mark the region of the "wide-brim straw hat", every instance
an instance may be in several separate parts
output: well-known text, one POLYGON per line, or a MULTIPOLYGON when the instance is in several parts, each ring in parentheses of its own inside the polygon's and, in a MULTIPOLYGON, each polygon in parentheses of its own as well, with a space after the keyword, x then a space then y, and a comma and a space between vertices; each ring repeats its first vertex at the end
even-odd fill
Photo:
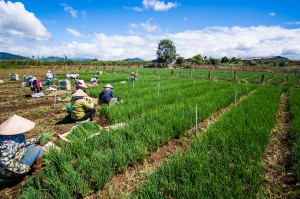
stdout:
POLYGON ((78 80, 77 83, 80 87, 84 88, 88 88, 87 87, 85 83, 84 80, 78 80))
POLYGON ((135 73, 133 72, 131 72, 131 75, 135 75, 135 73))
POLYGON ((53 78, 53 74, 51 72, 47 72, 46 75, 46 77, 51 78, 53 78))
POLYGON ((103 87, 105 88, 109 88, 113 89, 112 85, 108 84, 103 87))
POLYGON ((35 123, 27 119, 22 117, 15 114, 14 115, 5 121, 0 125, 0 135, 14 135, 24 133, 34 128, 35 127, 35 123))
POLYGON ((74 93, 71 95, 74 97, 87 97, 88 96, 84 91, 79 89, 80 90, 78 90, 74 93))
POLYGON ((86 84, 84 83, 79 86, 83 88, 88 88, 86 84))

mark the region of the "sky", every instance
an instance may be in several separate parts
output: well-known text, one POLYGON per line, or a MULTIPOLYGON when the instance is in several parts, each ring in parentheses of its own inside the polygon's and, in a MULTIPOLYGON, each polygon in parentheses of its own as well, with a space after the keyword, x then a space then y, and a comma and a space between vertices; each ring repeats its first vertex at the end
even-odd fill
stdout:
POLYGON ((219 58, 226 56, 240 58, 275 56, 283 56, 291 59, 300 60, 300 14, 299 10, 300 0, 167 0, 34 0, 14 1, 0 0, 0 52, 6 52, 26 56, 42 57, 55 56, 73 58, 88 58, 102 60, 122 60, 128 58, 141 58, 145 60, 151 60, 156 59, 156 52, 159 41, 163 39, 169 39, 175 44, 177 54, 187 59, 199 53, 203 56, 219 58))

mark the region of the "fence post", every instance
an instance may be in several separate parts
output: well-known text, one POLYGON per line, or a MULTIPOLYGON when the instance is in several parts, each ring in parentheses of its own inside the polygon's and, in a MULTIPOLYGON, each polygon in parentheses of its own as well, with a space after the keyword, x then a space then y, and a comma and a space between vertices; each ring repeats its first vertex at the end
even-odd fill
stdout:
POLYGON ((211 80, 211 69, 208 74, 208 80, 211 80))
POLYGON ((196 111, 195 112, 196 116, 196 120, 195 125, 196 123, 195 127, 196 125, 195 130, 195 137, 197 135, 198 131, 198 123, 197 125, 198 117, 198 105, 196 102, 196 111))
POLYGON ((260 84, 261 83, 265 82, 264 81, 264 73, 261 78, 260 84))
POLYGON ((236 71, 234 71, 233 75, 233 79, 235 82, 237 78, 236 77, 236 71))

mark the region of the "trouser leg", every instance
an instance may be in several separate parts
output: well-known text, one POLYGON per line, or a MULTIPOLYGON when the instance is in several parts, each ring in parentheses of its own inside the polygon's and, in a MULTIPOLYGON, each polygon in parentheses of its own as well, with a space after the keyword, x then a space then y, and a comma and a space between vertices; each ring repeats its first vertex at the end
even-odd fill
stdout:
POLYGON ((26 147, 26 151, 25 156, 21 159, 20 163, 25 164, 29 166, 31 166, 34 162, 36 160, 41 157, 42 157, 43 153, 42 147, 40 146, 36 146, 33 144, 34 145, 30 145, 26 147))
POLYGON ((84 117, 79 120, 82 121, 83 121, 88 119, 89 117, 91 121, 92 121, 95 115, 96 111, 96 109, 94 108, 86 112, 85 113, 84 117))

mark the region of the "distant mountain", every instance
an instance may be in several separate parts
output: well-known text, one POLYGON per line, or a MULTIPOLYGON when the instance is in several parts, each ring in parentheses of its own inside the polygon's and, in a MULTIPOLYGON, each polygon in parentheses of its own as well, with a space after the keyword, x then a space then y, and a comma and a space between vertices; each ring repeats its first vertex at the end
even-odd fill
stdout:
POLYGON ((7 60, 12 59, 16 60, 29 59, 29 58, 18 55, 13 54, 4 52, 0 52, 0 60, 7 60))
POLYGON ((86 58, 71 58, 68 60, 79 61, 91 61, 94 59, 86 58))
POLYGON ((271 56, 269 57, 251 57, 243 59, 243 60, 248 61, 252 60, 257 61, 259 60, 264 61, 277 61, 284 60, 286 61, 290 59, 280 56, 271 56))
POLYGON ((39 59, 39 60, 46 61, 61 61, 65 60, 64 57, 50 56, 48 57, 47 57, 39 59))
POLYGON ((144 60, 140 58, 128 58, 123 61, 130 61, 143 62, 144 60))

